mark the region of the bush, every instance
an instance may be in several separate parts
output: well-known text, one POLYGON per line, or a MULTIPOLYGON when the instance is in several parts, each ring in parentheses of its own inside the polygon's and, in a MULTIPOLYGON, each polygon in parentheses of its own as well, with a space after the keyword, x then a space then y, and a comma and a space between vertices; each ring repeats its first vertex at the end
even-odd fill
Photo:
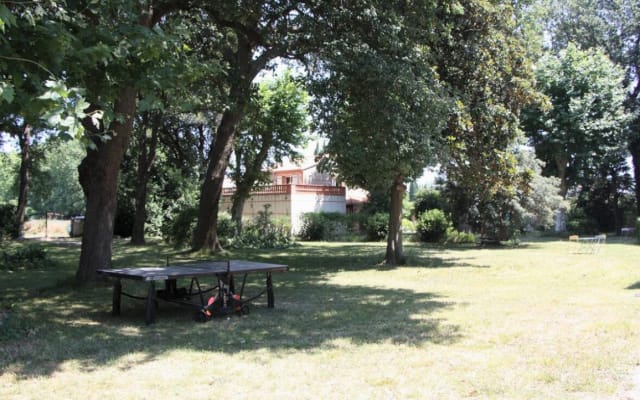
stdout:
POLYGON ((431 209, 419 216, 417 223, 417 231, 419 240, 425 242, 438 242, 444 239, 448 229, 451 227, 451 223, 444 212, 439 209, 431 209))
POLYGON ((323 240, 327 241, 336 240, 344 236, 350 229, 349 217, 344 214, 337 213, 317 212, 303 213, 302 220, 302 226, 298 234, 300 240, 314 241, 323 240))
POLYGON ((387 213, 378 212, 378 213, 373 214, 366 218, 363 223, 363 227, 366 235, 366 239, 370 241, 378 241, 383 240, 387 237, 389 220, 389 214, 387 213))
POLYGON ((218 236, 226 238, 231 238, 235 236, 237 232, 237 225, 235 221, 233 221, 230 214, 226 212, 218 214, 217 228, 217 232, 218 236))
POLYGON ((585 211, 581 208, 576 207, 569 212, 567 216, 567 231, 573 234, 596 234, 599 232, 598 225, 597 221, 593 218, 586 215, 585 211))
POLYGON ((438 190, 428 189, 424 189, 419 191, 416 195, 414 203, 414 211, 416 216, 420 215, 431 209, 438 209, 443 210, 445 207, 445 202, 443 198, 438 190))
POLYGON ((163 236, 165 241, 172 244, 176 247, 182 247, 190 243, 193 237, 193 233, 196 225, 198 209, 195 207, 185 207, 176 214, 173 219, 167 222, 163 227, 163 236))
POLYGON ((463 244, 475 244, 476 238, 473 233, 462 232, 458 231, 452 227, 449 227, 446 232, 444 243, 463 244))
POLYGON ((45 249, 38 245, 31 244, 29 245, 21 246, 14 249, 5 249, 0 252, 0 259, 2 262, 0 265, 0 269, 10 270, 27 269, 36 269, 46 267, 51 262, 45 249))
POLYGON ((402 228, 403 232, 415 232, 416 230, 416 223, 408 219, 404 218, 402 220, 402 228))
POLYGON ((0 242, 4 241, 3 240, 17 237, 19 232, 19 228, 16 219, 16 207, 10 204, 0 204, 0 242))
POLYGON ((241 235, 234 238, 231 243, 232 247, 241 248, 282 248, 289 247, 292 243, 290 232, 290 225, 283 222, 274 222, 271 218, 272 213, 268 211, 270 205, 265 205, 264 210, 259 212, 255 219, 250 223, 246 224, 241 235))

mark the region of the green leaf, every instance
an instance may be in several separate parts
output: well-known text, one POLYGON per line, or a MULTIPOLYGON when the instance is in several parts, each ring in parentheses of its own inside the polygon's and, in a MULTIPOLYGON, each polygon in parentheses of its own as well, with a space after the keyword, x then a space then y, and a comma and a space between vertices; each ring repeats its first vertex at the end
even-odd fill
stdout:
POLYGON ((6 82, 0 82, 0 103, 3 101, 7 101, 5 102, 10 103, 13 101, 15 93, 14 89, 12 85, 6 82))
POLYGON ((9 9, 4 4, 0 4, 0 31, 5 32, 5 28, 8 27, 15 26, 16 22, 15 18, 9 9))

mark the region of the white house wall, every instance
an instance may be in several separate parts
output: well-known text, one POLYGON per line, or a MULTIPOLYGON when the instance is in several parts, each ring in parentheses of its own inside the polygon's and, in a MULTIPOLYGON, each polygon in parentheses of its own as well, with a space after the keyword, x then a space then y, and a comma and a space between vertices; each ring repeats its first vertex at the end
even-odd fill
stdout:
MULTIPOLYGON (((282 216, 291 217, 291 194, 256 194, 251 196, 246 200, 243 211, 243 219, 252 218, 258 215, 259 212, 264 210, 265 205, 269 205, 269 212, 274 216, 282 216)), ((229 194, 221 197, 220 206, 220 210, 230 213, 232 205, 232 198, 229 194)))
MULTIPOLYGON (((317 192, 292 190, 292 193, 255 193, 246 201, 243 212, 243 219, 250 219, 258 215, 258 212, 263 211, 265 205, 270 204, 269 210, 273 217, 289 217, 291 222, 292 231, 293 235, 298 233, 302 224, 301 218, 304 213, 311 212, 334 212, 346 214, 346 199, 344 193, 340 195, 322 193, 322 191, 317 192)), ((220 210, 230 212, 231 206, 231 194, 226 194, 221 197, 220 210)))

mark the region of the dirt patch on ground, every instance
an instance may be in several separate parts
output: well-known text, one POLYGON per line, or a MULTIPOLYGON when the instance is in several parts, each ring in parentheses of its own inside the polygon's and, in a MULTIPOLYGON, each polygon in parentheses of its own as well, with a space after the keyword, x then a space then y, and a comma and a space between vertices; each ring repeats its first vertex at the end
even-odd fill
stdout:
POLYGON ((46 237, 50 238, 69 237, 70 220, 50 220, 38 219, 36 220, 30 220, 25 222, 24 233, 25 238, 46 237))

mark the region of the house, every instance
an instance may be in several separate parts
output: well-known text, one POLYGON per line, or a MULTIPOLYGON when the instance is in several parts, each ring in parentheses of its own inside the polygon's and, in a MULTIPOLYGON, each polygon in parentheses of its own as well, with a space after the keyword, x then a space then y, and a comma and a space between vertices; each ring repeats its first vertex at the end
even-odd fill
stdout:
MULTIPOLYGON (((317 170, 317 163, 312 162, 301 165, 291 164, 282 165, 272 171, 272 181, 271 185, 261 187, 253 191, 245 204, 242 217, 246 219, 256 216, 268 203, 273 217, 289 217, 291 222, 292 233, 299 233, 302 223, 301 217, 304 213, 313 212, 335 212, 345 214, 348 210, 353 213, 359 204, 366 200, 366 194, 362 195, 361 191, 348 190, 345 186, 340 184, 332 177, 317 170)), ((232 204, 232 196, 235 191, 234 187, 225 187, 223 191, 219 210, 230 212, 232 204)))

